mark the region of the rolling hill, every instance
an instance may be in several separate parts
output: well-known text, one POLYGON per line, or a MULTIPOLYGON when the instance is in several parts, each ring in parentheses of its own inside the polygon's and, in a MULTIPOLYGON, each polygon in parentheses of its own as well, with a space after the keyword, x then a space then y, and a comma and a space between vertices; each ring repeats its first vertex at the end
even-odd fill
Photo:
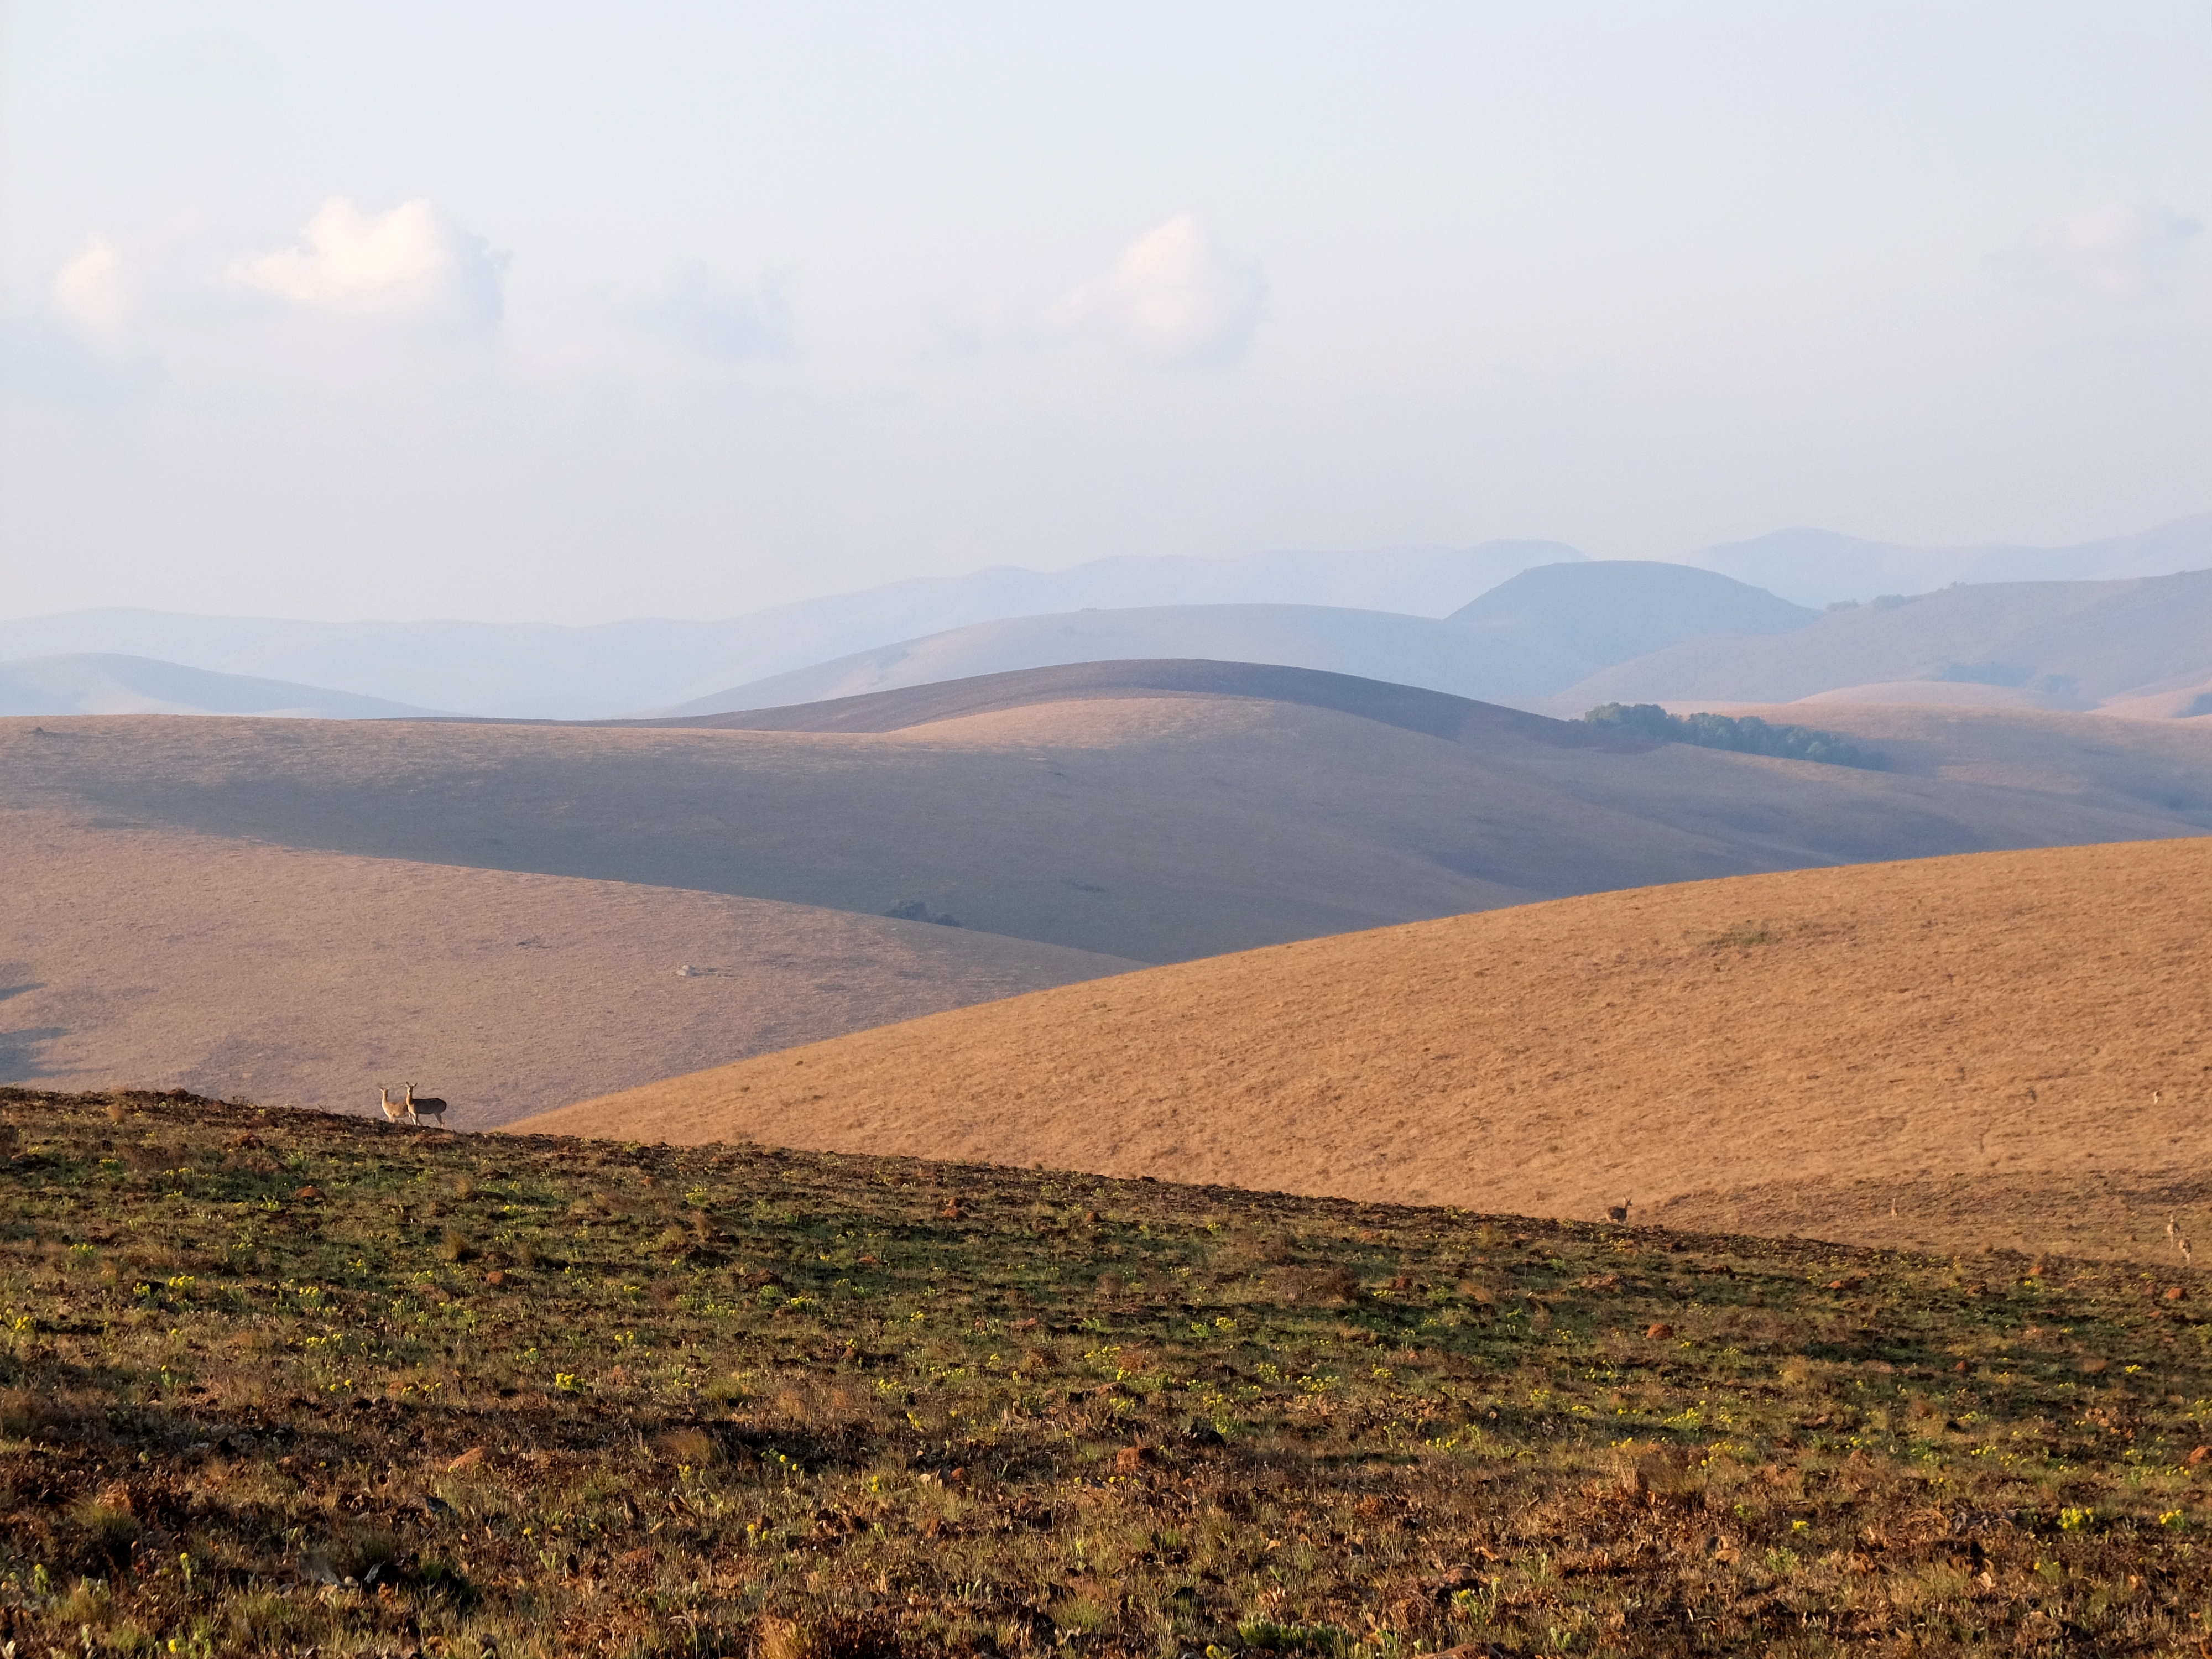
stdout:
POLYGON ((1742 542, 1711 546, 1692 556, 1699 564, 1808 605, 1873 599, 1882 594, 1918 594, 1951 585, 2112 580, 2153 577, 2212 567, 2212 514, 2199 514, 2134 534, 2056 548, 2006 544, 1924 548, 1877 542, 1814 528, 1791 528, 1742 542))
MULTIPOLYGON (((1174 960, 1573 893, 1828 863, 2197 833, 2207 826, 2212 736, 2112 722, 2046 730, 2007 762, 1940 771, 1862 771, 1668 745, 1592 744, 1589 727, 1430 696, 1421 719, 1462 723, 1449 736, 1325 705, 1328 696, 1396 709, 1419 692, 1288 671, 1213 665, 1213 691, 1194 695, 1176 665, 1122 665, 1115 689, 1067 700, 1045 672, 1014 704, 880 732, 374 722, 89 720, 11 731, 0 751, 0 803, 314 850, 718 892, 879 915, 914 903, 979 930, 1143 962, 1174 960), (1292 682, 1316 701, 1285 700, 1292 682)), ((1983 726, 1953 723, 1923 741, 1972 754, 1983 726)), ((1081 684, 1103 670, 1060 670, 1081 684)))
POLYGON ((109 654, 77 654, 0 662, 0 716, 130 714, 240 714, 324 719, 383 719, 419 716, 431 712, 419 707, 306 684, 195 669, 143 657, 109 654))
POLYGON ((2191 1652, 2206 1593, 2203 1402, 2212 1385, 2197 1274, 2056 1258, 1958 1258, 912 1159, 436 1133, 146 1091, 0 1091, 0 1305, 9 1312, 0 1379, 10 1474, 9 1640, 27 1654, 759 1655, 759 1659, 994 1659, 1010 1655, 1451 1656, 2066 1652, 2129 1656, 2191 1652))
POLYGON ((0 659, 87 653, 131 653, 224 673, 308 680, 351 692, 489 717, 583 719, 621 716, 671 706, 731 685, 974 623, 1088 607, 1271 603, 1373 609, 1438 617, 1526 567, 1583 557, 1558 542, 1499 541, 1467 548, 1391 547, 1354 552, 1279 551, 1224 558, 1113 557, 1051 573, 1002 566, 954 577, 921 577, 787 604, 720 621, 632 619, 586 627, 439 621, 312 622, 112 609, 0 622, 0 659))
POLYGON ((914 922, 683 890, 288 848, 242 839, 88 820, 81 814, 0 810, 0 1080, 73 1088, 173 1087, 352 1110, 375 1109, 377 1084, 413 1081, 453 1102, 455 1127, 483 1127, 541 1105, 665 1076, 688 1059, 699 1066, 1137 965, 1058 947, 914 922))
POLYGON ((965 1004, 1163 963, 1583 892, 1756 871, 1985 848, 2197 835, 2212 827, 2212 733, 2196 725, 1977 711, 1837 709, 1829 723, 1884 761, 1872 772, 1647 742, 1412 688, 1249 665, 1139 663, 1058 670, 669 726, 595 726, 103 717, 0 722, 0 1079, 179 1084, 209 1092, 357 1106, 410 1074, 483 1124, 689 1069, 965 1004))
POLYGON ((1293 945, 1047 992, 755 1060, 527 1119, 518 1128, 682 1142, 737 1140, 1214 1182, 1248 1188, 1588 1218, 1629 1199, 1644 1220, 1937 1249, 2009 1248, 2160 1256, 2168 1213, 2209 1237, 2212 1025, 2205 940, 2212 936, 2212 837, 2161 843, 2053 849, 1753 877, 1586 897, 1293 945))
MULTIPOLYGON (((1278 551, 1224 558, 1115 557, 1049 573, 1006 566, 830 594, 720 620, 631 619, 586 627, 399 620, 329 623, 112 609, 0 621, 0 659, 90 654, 138 656, 208 672, 305 684, 362 696, 495 718, 605 719, 682 707, 731 708, 915 683, 908 678, 861 679, 873 654, 981 623, 1077 616, 1085 612, 1218 607, 1309 608, 1390 613, 1401 623, 1439 620, 1531 568, 1581 562, 1578 550, 1555 542, 1521 540, 1339 552, 1278 551), (842 665, 832 689, 728 700, 726 691, 806 670, 816 685, 825 664, 842 665)), ((1923 550, 1802 528, 1686 554, 1670 567, 1606 561, 1608 572, 1704 569, 1809 605, 1969 583, 2135 579, 2212 566, 2212 516, 2198 515, 2136 535, 2060 549, 2002 546, 1923 550)), ((1550 695, 1607 665, 1561 644, 1559 631, 1601 634, 1605 616, 1624 614, 1598 594, 1593 616, 1538 618, 1533 630, 1490 629, 1501 643, 1487 656, 1451 652, 1419 629, 1352 622, 1317 643, 1290 621, 1182 627, 1176 638, 1147 641, 1133 619, 1088 656, 1200 655, 1250 660, 1261 642, 1280 646, 1268 659, 1424 684, 1466 695, 1525 700, 1550 695)), ((1009 639, 988 635, 971 642, 979 654, 938 669, 939 678, 1083 659, 1042 643, 1012 656, 1009 639)), ((1706 633, 1770 631, 1764 621, 1739 629, 1710 621, 1643 650, 1706 633)), ((1775 695, 1750 687, 1698 694, 1750 701, 1775 695)))
POLYGON ((1114 660, 1202 659, 1297 668, 1411 685, 1473 699, 1502 701, 1571 683, 1575 659, 1504 634, 1479 635, 1443 621, 1384 612, 1300 605, 1222 605, 1088 611, 983 623, 836 659, 696 698, 670 711, 676 717, 766 709, 1000 674, 1114 660))
POLYGON ((1302 668, 1411 685, 1471 698, 1510 702, 1548 697, 1602 667, 1692 639, 1736 631, 1768 634, 1808 624, 1819 615, 1710 572, 1657 562, 1577 561, 1528 569, 1443 619, 1312 605, 1182 605, 1020 617, 975 625, 845 657, 696 699, 672 712, 683 715, 768 708, 1020 671, 1116 659, 1198 659, 1302 668))
POLYGON ((1881 685, 1885 701, 1902 682, 1928 683, 1930 701, 1954 696, 1948 687, 1982 688, 2012 701, 2076 709, 2212 688, 2212 569, 2130 581, 2017 583, 1949 588, 1907 600, 1841 609, 1785 637, 1706 639, 1676 645, 1599 672, 1559 695, 1558 707, 1613 701, 1786 702, 1821 694, 1851 700, 1859 688, 1881 685))
MULTIPOLYGON (((1565 664, 1580 665, 1582 674, 1710 635, 1771 635, 1791 633, 1818 620, 1820 613, 1712 572, 1657 562, 1589 561, 1540 567, 1518 574, 1453 613, 1449 621, 1483 637, 1505 637, 1553 653, 1565 664)), ((1559 686, 1528 687, 1548 693, 1559 686)))

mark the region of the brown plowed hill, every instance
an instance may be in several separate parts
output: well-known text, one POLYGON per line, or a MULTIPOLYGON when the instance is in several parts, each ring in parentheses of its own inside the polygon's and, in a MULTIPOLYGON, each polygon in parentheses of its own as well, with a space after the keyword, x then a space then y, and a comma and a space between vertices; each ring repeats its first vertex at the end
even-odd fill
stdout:
POLYGON ((1264 949, 1023 996, 668 1081, 526 1120, 532 1130, 684 1142, 746 1137, 796 1146, 1066 1168, 1586 1218, 1633 1196, 1636 1218, 1946 1248, 2164 1249, 2162 1211, 2208 1196, 2198 1171, 2212 1146, 2212 838, 1767 874, 1583 897, 1264 949))

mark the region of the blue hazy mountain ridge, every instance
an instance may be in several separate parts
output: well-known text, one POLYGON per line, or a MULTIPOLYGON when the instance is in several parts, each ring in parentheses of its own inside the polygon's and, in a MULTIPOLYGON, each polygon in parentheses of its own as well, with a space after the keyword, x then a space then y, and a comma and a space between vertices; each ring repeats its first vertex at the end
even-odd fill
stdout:
POLYGON ((1711 571, 1657 562, 1587 561, 1540 567, 1519 573, 1450 615, 1450 623, 1472 631, 1511 636, 1525 647, 1550 650, 1595 668, 1620 663, 1708 635, 1781 635, 1817 622, 1820 612, 1777 598, 1765 590, 1711 571))
POLYGON ((1558 701, 1784 702, 1859 686, 1916 682, 2015 688, 2052 708, 2090 708, 2110 701, 2212 683, 2212 569, 2130 580, 2025 582, 1957 586, 1907 599, 1832 611, 1808 626, 1781 638, 1747 636, 1691 641, 1599 671, 1563 693, 1558 701))
POLYGON ((1868 601, 1884 594, 1917 594, 1959 583, 1978 584, 2123 580, 2157 576, 2212 566, 2212 513, 2181 519, 2134 534, 2057 548, 2002 544, 1929 549, 1884 544, 1815 528, 1789 528, 1743 542, 1715 545, 1695 556, 1698 563, 1797 602, 1817 606, 1844 600, 1868 601))
POLYGON ((139 656, 107 653, 78 653, 0 662, 0 716, 143 714, 275 715, 322 719, 384 719, 420 716, 434 711, 395 702, 280 680, 210 672, 139 656))
POLYGON ((1709 571, 1656 562, 1577 561, 1524 570, 1443 620, 1325 606, 1210 605, 1096 611, 1012 618, 962 628, 832 660, 696 699, 669 712, 684 716, 763 708, 1036 668, 1116 659, 1194 659, 1273 665, 1346 674, 1501 703, 1547 698, 1607 665, 1684 640, 1738 629, 1768 631, 1810 624, 1820 615, 1709 571))
POLYGON ((1472 547, 1402 546, 1355 552, 1275 551, 1227 558, 1114 556, 1052 573, 1003 566, 951 578, 920 577, 708 622, 637 618, 586 627, 444 621, 333 623, 199 616, 143 610, 100 610, 0 623, 0 659, 85 653, 128 653, 214 672, 305 681, 349 692, 484 717, 590 719, 645 713, 743 682, 981 621, 1096 606, 1256 602, 1347 606, 1438 617, 1531 564, 1578 561, 1583 555, 1554 541, 1496 541, 1472 547))
MULTIPOLYGON (((2142 533, 2064 548, 1915 549, 1804 529, 1707 550, 1673 566, 1592 561, 1557 542, 1493 542, 1470 548, 1404 547, 1355 553, 1275 552, 1228 558, 1116 557, 1050 573, 1005 566, 952 578, 917 578, 707 622, 639 618, 586 627, 451 622, 317 623, 113 609, 0 622, 0 659, 89 653, 153 658, 188 668, 326 688, 331 691, 489 718, 598 719, 704 707, 732 708, 732 687, 754 697, 761 681, 859 659, 972 624, 1099 611, 1244 605, 1395 615, 1405 648, 1390 647, 1387 625, 1361 621, 1288 660, 1474 695, 1545 703, 1604 669, 1620 641, 1594 647, 1623 625, 1639 627, 1650 599, 1609 614, 1506 614, 1527 592, 1509 584, 1534 567, 1564 582, 1563 567, 1601 564, 1601 585, 1639 569, 1679 584, 1692 566, 1771 591, 1761 605, 1924 592, 1948 582, 2151 576, 2212 565, 2212 515, 2197 515, 2142 533), (1486 643, 1471 654, 1462 637, 1449 671, 1427 674, 1420 665, 1449 656, 1431 624, 1455 613, 1486 643)), ((1184 631, 1164 654, 1232 655, 1229 641, 1184 631)), ((1756 701, 1759 689, 1700 680, 1695 696, 1756 701)), ((1769 625, 1753 615, 1714 618, 1711 631, 1764 633, 1769 625)), ((1669 672, 1701 653, 1679 639, 1653 647, 1676 654, 1669 672)), ((1866 684, 1896 671, 1868 666, 1833 683, 1866 684)), ((1972 661, 1975 648, 1965 643, 1934 659, 1972 661)), ((1127 654, 1127 639, 1103 653, 1127 654)))

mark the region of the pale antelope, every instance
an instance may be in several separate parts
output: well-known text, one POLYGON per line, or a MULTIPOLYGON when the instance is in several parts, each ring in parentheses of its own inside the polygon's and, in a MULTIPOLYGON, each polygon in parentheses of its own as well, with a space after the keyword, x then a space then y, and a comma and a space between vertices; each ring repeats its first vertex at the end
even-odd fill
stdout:
POLYGON ((403 1103, 394 1101, 391 1098, 388 1085, 380 1085, 380 1103, 386 1121, 398 1121, 406 1114, 406 1108, 403 1103))
POLYGON ((404 1104, 410 1119, 418 1122, 426 1119, 436 1121, 441 1128, 447 1104, 443 1099, 434 1097, 417 1098, 415 1092, 416 1085, 410 1082, 404 1085, 405 1097, 404 1104))

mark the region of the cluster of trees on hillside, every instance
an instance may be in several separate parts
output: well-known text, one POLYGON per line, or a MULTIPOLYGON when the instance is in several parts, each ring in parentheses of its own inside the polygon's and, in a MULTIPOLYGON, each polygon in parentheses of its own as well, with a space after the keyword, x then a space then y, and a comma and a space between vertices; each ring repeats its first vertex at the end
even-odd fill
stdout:
POLYGON ((1701 712, 1685 716, 1673 714, 1659 705, 1610 703, 1589 710, 1583 718, 1586 722, 1614 726, 1661 741, 1671 741, 1741 752, 1880 770, 1880 757, 1857 747, 1840 734, 1799 726, 1771 724, 1755 716, 1733 717, 1701 712))

